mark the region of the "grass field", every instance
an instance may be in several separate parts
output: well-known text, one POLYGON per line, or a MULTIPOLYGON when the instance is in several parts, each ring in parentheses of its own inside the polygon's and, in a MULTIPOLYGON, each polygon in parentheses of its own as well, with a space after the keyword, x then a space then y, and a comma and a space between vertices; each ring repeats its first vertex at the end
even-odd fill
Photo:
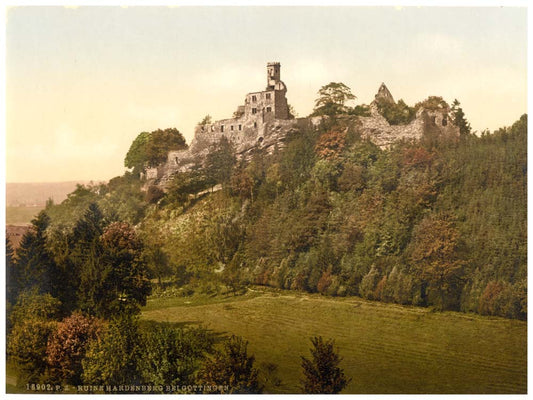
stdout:
POLYGON ((441 393, 445 394, 460 393, 527 393, 527 326, 525 322, 457 313, 438 313, 427 309, 369 302, 356 298, 330 298, 293 292, 279 292, 257 289, 239 297, 188 297, 151 299, 143 310, 143 318, 158 321, 179 322, 194 325, 202 325, 219 333, 240 335, 249 341, 249 352, 255 354, 257 366, 267 362, 278 364, 277 376, 283 381, 278 385, 267 383, 266 391, 272 393, 298 393, 301 378, 300 355, 308 356, 311 336, 318 335, 334 339, 343 359, 341 365, 352 381, 343 393, 441 393))

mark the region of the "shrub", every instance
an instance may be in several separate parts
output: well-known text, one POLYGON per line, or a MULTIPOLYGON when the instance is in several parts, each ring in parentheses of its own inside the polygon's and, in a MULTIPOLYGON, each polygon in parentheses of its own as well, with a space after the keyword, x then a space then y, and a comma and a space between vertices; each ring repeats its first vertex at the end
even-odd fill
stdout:
POLYGON ((201 328, 188 330, 175 328, 168 325, 156 325, 152 324, 141 331, 142 355, 139 359, 139 369, 144 382, 149 382, 155 385, 186 385, 194 383, 194 375, 206 353, 212 351, 213 340, 206 330, 201 328))
POLYGON ((410 107, 401 99, 396 103, 391 102, 384 99, 378 99, 376 103, 378 108, 379 113, 387 120, 390 125, 404 125, 410 123, 415 118, 417 106, 413 107, 415 108, 410 107))
POLYGON ((21 294, 17 303, 13 308, 10 318, 12 324, 12 328, 7 338, 7 354, 9 361, 13 363, 18 371, 19 382, 40 382, 47 367, 46 350, 49 337, 54 330, 57 323, 54 319, 59 315, 60 302, 49 294, 39 295, 34 292, 26 292, 21 294))
POLYGON ((141 355, 140 343, 142 343, 138 330, 138 323, 136 319, 128 315, 113 318, 101 336, 101 337, 91 343, 82 362, 83 369, 82 378, 85 383, 95 385, 115 385, 128 384, 132 385, 141 383, 141 377, 136 363, 141 355))
POLYGON ((155 185, 151 185, 148 189, 145 196, 145 199, 148 203, 153 204, 157 203, 160 199, 164 197, 165 194, 163 190, 156 186, 155 185))
POLYGON ((47 357, 47 361, 51 369, 50 376, 55 378, 59 382, 63 382, 75 385, 81 384, 82 364, 82 360, 85 356, 86 350, 92 340, 96 339, 102 327, 102 322, 97 319, 90 317, 86 317, 81 314, 76 312, 59 323, 56 329, 49 338, 46 350, 47 357))

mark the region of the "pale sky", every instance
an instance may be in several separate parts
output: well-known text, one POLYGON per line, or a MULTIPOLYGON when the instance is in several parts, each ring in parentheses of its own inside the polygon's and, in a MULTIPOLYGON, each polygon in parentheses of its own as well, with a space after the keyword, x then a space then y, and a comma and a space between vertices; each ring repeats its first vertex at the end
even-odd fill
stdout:
POLYGON ((358 98, 354 104, 370 103, 381 82, 385 82, 396 100, 401 98, 411 105, 431 95, 440 95, 450 103, 458 98, 474 130, 493 129, 510 125, 527 111, 527 9, 518 7, 406 8, 382 7, 91 7, 16 7, 8 9, 6 28, 6 182, 27 182, 79 180, 106 180, 124 173, 123 159, 131 143, 140 132, 175 127, 181 131, 190 144, 195 124, 209 113, 215 120, 230 117, 248 92, 263 90, 266 84, 266 62, 281 61, 281 77, 288 89, 287 98, 300 117, 311 113, 318 88, 332 81, 344 82, 358 98))

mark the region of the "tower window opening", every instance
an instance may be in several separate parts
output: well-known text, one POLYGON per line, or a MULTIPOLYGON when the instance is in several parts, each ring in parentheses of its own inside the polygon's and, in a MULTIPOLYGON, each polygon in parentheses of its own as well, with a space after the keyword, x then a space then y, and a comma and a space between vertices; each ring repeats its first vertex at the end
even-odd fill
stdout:
POLYGON ((267 107, 266 110, 266 112, 271 112, 272 111, 271 107, 267 107))
POLYGON ((254 122, 254 128, 257 128, 257 122, 254 122))
POLYGON ((232 124, 230 127, 231 132, 232 131, 234 130, 234 126, 232 124))
POLYGON ((266 99, 269 100, 271 99, 271 93, 266 93, 266 99))
POLYGON ((257 112, 257 108, 252 108, 252 114, 256 114, 257 112))
POLYGON ((242 126, 240 123, 238 126, 238 130, 241 131, 242 130, 242 126))
POLYGON ((252 95, 252 102, 256 102, 257 100, 257 99, 256 95, 252 95))
POLYGON ((221 132, 224 132, 224 125, 221 125, 220 128, 221 132))

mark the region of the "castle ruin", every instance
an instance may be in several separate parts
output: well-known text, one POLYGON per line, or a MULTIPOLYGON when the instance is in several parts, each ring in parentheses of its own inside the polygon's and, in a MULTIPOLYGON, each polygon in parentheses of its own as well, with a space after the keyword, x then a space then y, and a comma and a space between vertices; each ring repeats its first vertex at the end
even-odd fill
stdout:
MULTIPOLYGON (((291 115, 286 97, 287 87, 281 79, 281 66, 279 62, 268 62, 267 67, 267 84, 265 90, 246 94, 244 105, 240 105, 234 113, 233 117, 213 122, 200 124, 195 129, 194 137, 188 150, 169 151, 167 162, 157 167, 146 169, 146 183, 156 183, 165 186, 175 173, 189 171, 204 160, 210 149, 224 137, 232 143, 238 157, 245 157, 252 149, 261 148, 271 154, 275 148, 281 148, 288 133, 296 127, 318 127, 324 117, 295 118, 291 115)), ((387 148, 400 141, 419 141, 427 132, 448 137, 459 137, 459 129, 453 124, 449 108, 427 109, 422 107, 417 110, 415 119, 406 125, 391 125, 379 112, 376 101, 381 100, 394 103, 394 98, 383 82, 370 106, 370 116, 358 116, 358 129, 362 138, 370 140, 381 148, 387 148)))
POLYGON ((261 91, 248 93, 245 98, 244 105, 239 105, 232 118, 224 119, 210 123, 200 124, 195 128, 195 133, 189 149, 169 152, 167 162, 157 167, 147 169, 145 179, 159 182, 165 184, 175 172, 187 172, 208 154, 211 147, 225 137, 233 144, 237 155, 241 157, 254 148, 261 148, 270 153, 277 147, 281 146, 289 130, 299 124, 309 124, 309 118, 294 118, 290 113, 286 96, 287 88, 281 78, 281 66, 279 62, 268 62, 267 67, 267 84, 265 90, 261 91))

